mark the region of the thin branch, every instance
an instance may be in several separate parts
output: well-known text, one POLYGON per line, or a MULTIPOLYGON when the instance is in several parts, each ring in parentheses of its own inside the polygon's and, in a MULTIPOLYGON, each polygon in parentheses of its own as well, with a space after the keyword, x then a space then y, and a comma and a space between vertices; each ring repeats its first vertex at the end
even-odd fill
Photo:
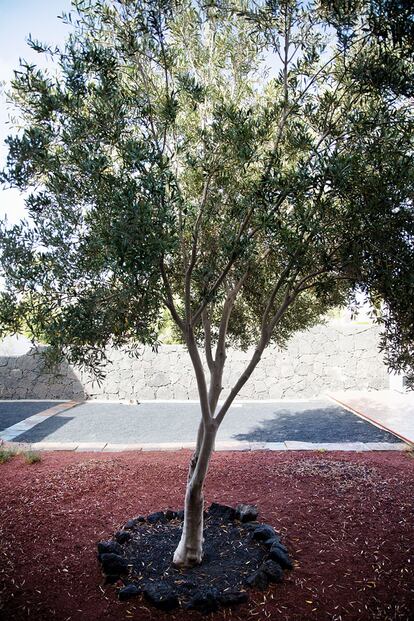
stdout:
MULTIPOLYGON (((207 294, 206 294, 205 298, 193 316, 192 321, 192 325, 195 325, 204 310, 217 290, 224 281, 226 277, 233 265, 238 255, 235 247, 233 250, 227 263, 207 294)), ((242 235, 247 227, 254 210, 254 205, 248 211, 239 228, 234 245, 236 247, 240 240, 242 235)))
POLYGON ((263 330, 266 324, 268 316, 270 312, 276 298, 277 294, 280 290, 285 280, 289 275, 294 263, 296 256, 292 256, 288 264, 284 269, 281 274, 272 291, 262 317, 262 321, 261 325, 263 330))
POLYGON ((203 421, 206 428, 211 424, 213 420, 211 414, 209 399, 204 371, 202 363, 192 328, 186 325, 185 338, 188 350, 193 366, 195 373, 200 400, 200 403, 203 421))
POLYGON ((214 361, 212 353, 211 330, 211 323, 209 315, 206 309, 202 312, 202 320, 205 339, 204 338, 205 345, 205 349, 206 359, 211 374, 214 368, 214 361))
MULTIPOLYGON (((251 359, 246 368, 236 383, 233 387, 217 415, 216 415, 215 420, 218 426, 220 425, 230 406, 241 389, 243 387, 250 377, 260 360, 264 350, 268 345, 271 335, 267 328, 262 330, 262 333, 258 344, 251 359)), ((281 318, 293 299, 288 290, 276 316, 276 322, 281 318)))
MULTIPOLYGON (((267 213, 267 218, 276 213, 279 209, 289 194, 290 189, 292 188, 288 188, 281 192, 275 204, 270 210, 268 214, 267 213)), ((250 240, 262 229, 262 225, 258 225, 250 231, 248 238, 250 240)))
POLYGON ((187 322, 191 323, 191 276, 197 260, 197 254, 199 230, 202 217, 207 201, 209 188, 211 180, 212 174, 210 172, 204 184, 200 205, 199 212, 195 224, 193 234, 193 241, 190 261, 187 267, 185 275, 185 294, 186 316, 187 322))
POLYGON ((278 124, 275 141, 272 152, 264 177, 266 178, 269 173, 272 166, 275 155, 279 146, 287 119, 290 113, 289 110, 289 90, 288 77, 289 73, 288 69, 291 58, 289 60, 290 37, 291 19, 288 19, 288 8, 286 4, 285 8, 284 31, 284 52, 283 57, 279 54, 280 59, 283 65, 283 111, 278 124))
MULTIPOLYGON (((302 91, 290 105, 288 110, 284 109, 281 120, 278 126, 275 145, 269 160, 264 177, 267 177, 271 169, 276 151, 279 145, 284 127, 288 118, 293 112, 300 101, 313 85, 324 70, 333 62, 342 55, 341 50, 329 58, 312 77, 302 91)), ((368 34, 355 41, 354 44, 364 41, 368 39, 368 34)))
POLYGON ((181 330, 184 335, 185 328, 184 323, 177 310, 175 306, 171 286, 166 273, 164 262, 163 258, 161 258, 160 265, 160 270, 162 278, 166 291, 167 297, 164 302, 171 314, 174 320, 178 326, 181 330))
MULTIPOLYGON (((165 86, 165 91, 166 103, 168 102, 169 96, 169 81, 168 70, 164 40, 164 34, 161 27, 157 28, 163 61, 163 65, 162 66, 164 74, 165 86)), ((161 153, 164 153, 166 143, 167 133, 167 119, 164 124, 163 137, 163 144, 162 148, 161 153)), ((161 22, 161 14, 159 10, 159 19, 161 22)))
POLYGON ((232 289, 230 291, 224 303, 221 321, 219 328, 219 332, 215 356, 215 362, 217 363, 219 359, 224 357, 225 351, 225 341, 229 322, 232 310, 238 294, 248 276, 249 270, 247 270, 232 289))
MULTIPOLYGON (((305 284, 309 279, 313 279, 327 271, 325 267, 304 276, 294 287, 292 282, 287 287, 284 298, 277 311, 267 324, 266 320, 277 293, 279 291, 284 279, 289 272, 293 264, 291 265, 287 266, 276 284, 269 299, 269 301, 263 316, 260 340, 250 361, 243 373, 231 390, 215 419, 219 427, 231 404, 241 389, 247 381, 260 360, 263 352, 269 343, 273 332, 276 326, 288 308, 300 293, 315 286, 317 282, 313 282, 307 285, 305 284)), ((351 280, 350 278, 338 276, 338 280, 342 279, 351 280)), ((338 249, 336 248, 329 254, 331 255, 338 249)))
POLYGON ((260 360, 262 353, 269 343, 273 332, 276 326, 290 305, 296 298, 299 293, 304 290, 302 287, 306 281, 319 275, 327 270, 317 270, 303 278, 299 282, 292 290, 292 283, 288 284, 283 300, 277 311, 268 323, 266 320, 276 295, 293 265, 293 259, 282 273, 275 286, 270 297, 262 319, 261 334, 260 340, 250 361, 245 370, 231 390, 215 419, 219 426, 234 399, 247 381, 260 360))
POLYGON ((244 283, 248 275, 248 269, 246 271, 233 288, 229 291, 224 304, 221 318, 213 368, 211 375, 210 389, 209 391, 210 411, 214 414, 220 394, 222 390, 222 381, 223 373, 226 357, 226 338, 228 326, 232 310, 238 294, 244 283))

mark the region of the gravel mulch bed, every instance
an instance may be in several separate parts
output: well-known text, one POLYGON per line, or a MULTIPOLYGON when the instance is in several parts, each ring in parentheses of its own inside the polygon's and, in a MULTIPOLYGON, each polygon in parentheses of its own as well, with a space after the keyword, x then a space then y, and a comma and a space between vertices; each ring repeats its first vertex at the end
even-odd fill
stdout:
MULTIPOLYGON (((234 506, 241 502, 258 505, 261 520, 272 525, 281 534, 294 562, 294 571, 286 573, 284 581, 263 592, 251 590, 250 601, 235 609, 223 609, 212 615, 217 620, 348 621, 414 621, 414 459, 409 453, 218 453, 213 457, 206 487, 207 504, 214 501, 234 506)), ((29 466, 20 456, 0 466, 0 616, 1 620, 62 621, 90 621, 134 619, 156 621, 203 618, 195 611, 164 613, 152 608, 141 598, 120 602, 116 596, 117 585, 105 585, 96 556, 96 542, 112 537, 131 517, 182 506, 189 456, 187 451, 174 453, 125 453, 121 454, 45 453, 41 462, 29 466)))
POLYGON ((133 518, 109 540, 98 543, 98 557, 108 584, 119 584, 118 598, 123 601, 135 597, 142 596, 158 609, 170 611, 180 607, 186 610, 196 610, 205 614, 216 612, 221 607, 233 607, 249 600, 248 588, 267 590, 270 583, 282 583, 285 571, 293 569, 293 564, 279 535, 270 525, 259 523, 257 507, 240 503, 236 508, 213 502, 209 509, 204 512, 204 538, 202 563, 191 567, 179 568, 172 563, 173 556, 181 537, 184 511, 167 510, 133 518))

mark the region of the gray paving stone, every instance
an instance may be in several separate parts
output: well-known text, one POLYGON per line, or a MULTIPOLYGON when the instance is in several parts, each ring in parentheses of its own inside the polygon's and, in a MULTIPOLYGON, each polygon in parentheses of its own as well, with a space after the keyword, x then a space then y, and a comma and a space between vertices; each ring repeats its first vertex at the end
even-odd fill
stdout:
POLYGON ((308 450, 312 451, 325 450, 330 451, 334 450, 339 451, 365 451, 369 450, 365 444, 360 442, 329 443, 314 443, 291 441, 286 441, 285 444, 288 450, 308 450))
POLYGON ((283 442, 270 442, 266 443, 266 449, 270 451, 284 451, 288 450, 285 443, 283 442))
POLYGON ((251 451, 251 443, 249 442, 237 441, 233 442, 229 441, 228 442, 224 441, 225 442, 216 442, 215 447, 215 451, 251 451))
POLYGON ((76 449, 77 452, 94 451, 102 451, 106 448, 106 443, 79 443, 76 449))
POLYGON ((399 443, 392 443, 378 442, 376 443, 366 443, 367 448, 372 451, 399 451, 410 450, 411 447, 407 444, 403 442, 399 443))
POLYGON ((102 451, 107 452, 117 452, 135 450, 141 450, 141 445, 139 444, 127 444, 107 443, 102 451))
POLYGON ((266 450, 270 450, 267 442, 250 442, 250 450, 255 451, 266 450))
POLYGON ((142 451, 172 451, 180 450, 183 448, 181 443, 176 443, 170 442, 172 443, 145 443, 140 445, 142 451))
POLYGON ((78 448, 78 443, 63 442, 59 443, 55 442, 36 442, 31 444, 31 449, 36 450, 48 450, 53 451, 57 450, 62 451, 74 451, 78 448))

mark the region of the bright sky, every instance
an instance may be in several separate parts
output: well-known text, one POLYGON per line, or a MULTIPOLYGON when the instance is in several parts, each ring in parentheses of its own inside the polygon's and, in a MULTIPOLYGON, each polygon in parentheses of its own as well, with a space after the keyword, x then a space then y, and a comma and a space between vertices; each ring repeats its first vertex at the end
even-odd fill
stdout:
MULTIPOLYGON (((25 42, 27 37, 30 33, 34 39, 53 44, 62 44, 69 30, 57 16, 70 10, 70 0, 0 0, 0 84, 0 119, 0 170, 4 167, 7 150, 4 141, 9 133, 14 133, 8 122, 9 113, 5 91, 8 91, 8 84, 13 75, 13 70, 18 68, 20 58, 40 64, 41 56, 30 49, 25 42)), ((15 190, 8 190, 0 189, 0 220, 6 216, 10 223, 18 222, 24 215, 24 202, 20 193, 15 190)))

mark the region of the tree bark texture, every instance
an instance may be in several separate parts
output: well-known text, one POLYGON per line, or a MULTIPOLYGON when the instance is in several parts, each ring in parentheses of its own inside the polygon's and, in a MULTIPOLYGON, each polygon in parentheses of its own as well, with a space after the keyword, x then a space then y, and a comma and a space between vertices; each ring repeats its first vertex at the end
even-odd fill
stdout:
POLYGON ((184 521, 182 535, 177 548, 174 553, 173 564, 179 567, 189 567, 201 563, 203 554, 203 524, 204 500, 203 487, 215 441, 217 426, 213 421, 207 426, 202 423, 202 433, 199 429, 199 440, 194 454, 190 463, 184 507, 184 521))

